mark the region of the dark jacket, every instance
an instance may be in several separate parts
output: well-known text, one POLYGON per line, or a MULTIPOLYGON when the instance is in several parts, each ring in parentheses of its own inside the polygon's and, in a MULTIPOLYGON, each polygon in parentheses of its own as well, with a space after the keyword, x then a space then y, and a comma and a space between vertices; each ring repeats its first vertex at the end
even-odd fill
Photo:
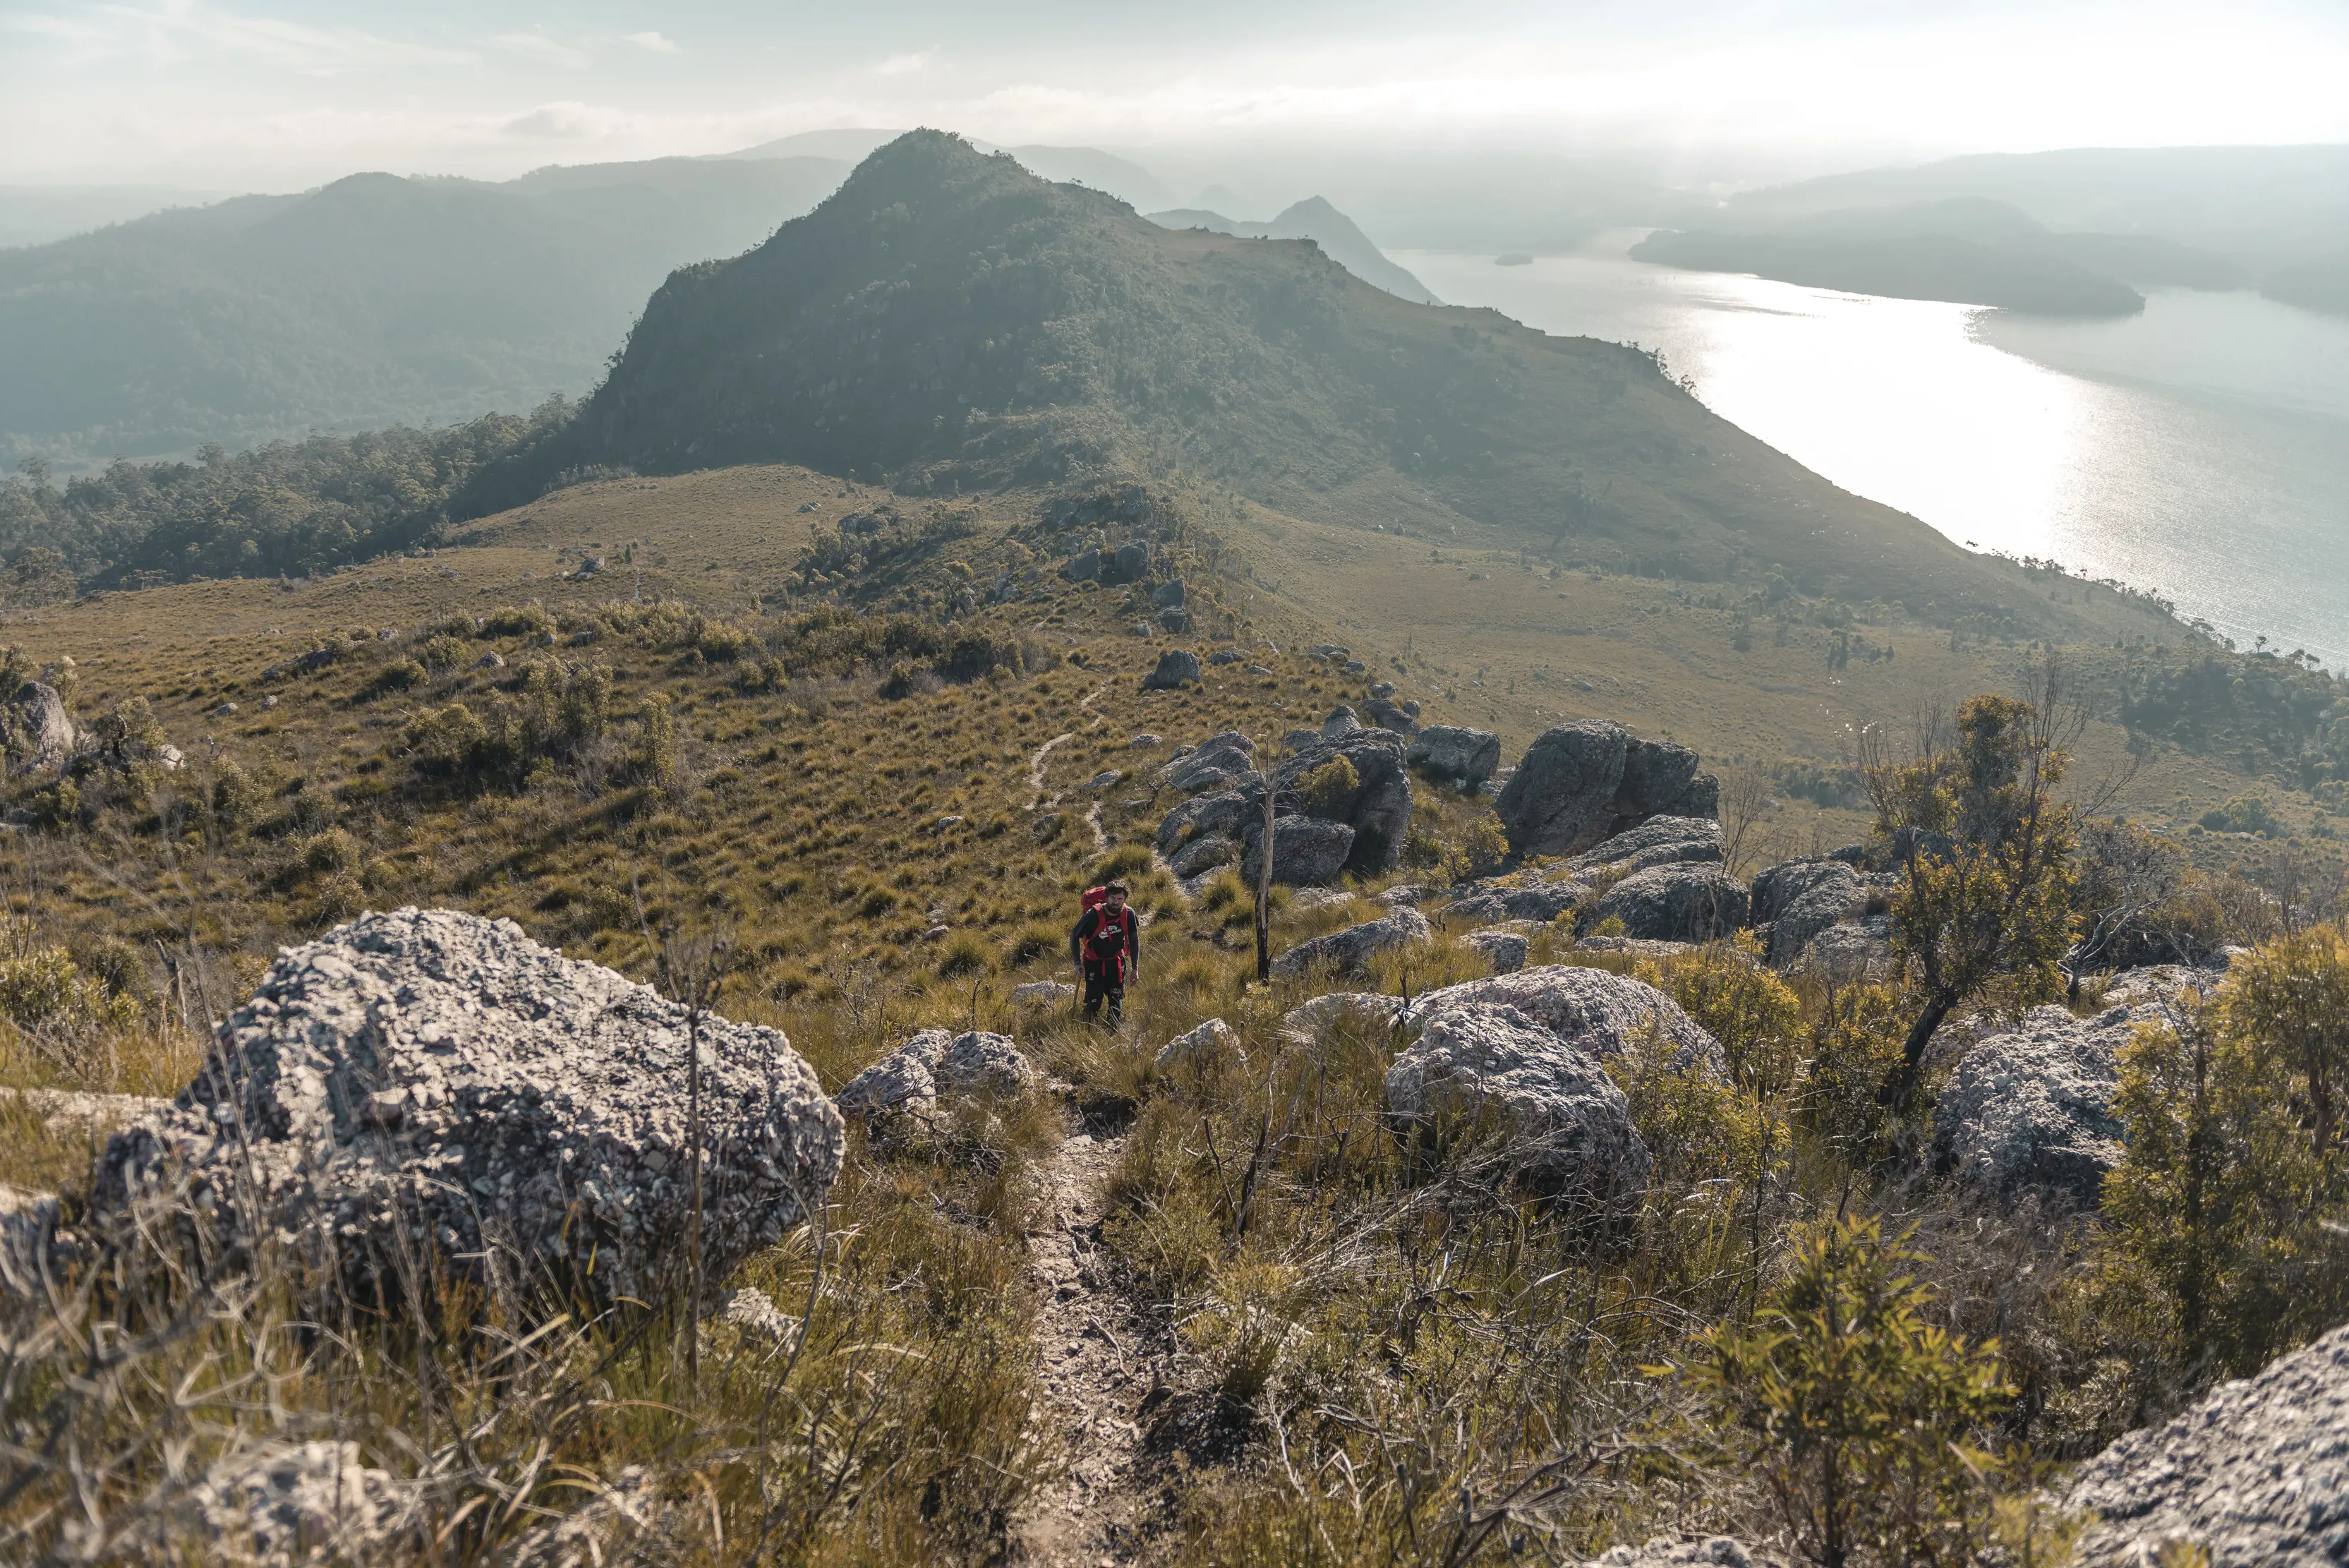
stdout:
MULTIPOLYGON (((1100 930, 1108 913, 1106 905, 1085 912, 1071 932, 1070 945, 1071 958, 1081 966, 1091 962, 1090 945, 1094 934, 1100 930)), ((1129 974, 1138 969, 1140 924, 1137 913, 1129 903, 1123 914, 1125 929, 1123 970, 1129 974)))

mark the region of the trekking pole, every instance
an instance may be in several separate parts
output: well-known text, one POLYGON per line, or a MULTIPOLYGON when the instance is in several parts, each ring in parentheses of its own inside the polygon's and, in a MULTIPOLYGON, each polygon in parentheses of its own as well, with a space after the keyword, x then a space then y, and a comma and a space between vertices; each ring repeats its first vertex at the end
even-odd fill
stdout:
POLYGON ((1255 915, 1257 981, 1268 984, 1270 970, 1269 940, 1269 896, 1273 876, 1275 811, 1275 775, 1268 765, 1263 770, 1264 803, 1255 915))

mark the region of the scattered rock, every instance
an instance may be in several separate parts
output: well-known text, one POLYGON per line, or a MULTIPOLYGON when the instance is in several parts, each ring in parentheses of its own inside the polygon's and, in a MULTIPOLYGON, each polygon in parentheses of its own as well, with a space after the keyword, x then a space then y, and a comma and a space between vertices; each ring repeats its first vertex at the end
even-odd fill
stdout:
POLYGON ((1418 727, 1414 718, 1401 706, 1384 698, 1372 697, 1363 704, 1362 713, 1370 719, 1372 726, 1410 737, 1416 733, 1418 727))
POLYGON ((1641 981, 1599 969, 1568 965, 1546 965, 1513 974, 1464 982, 1430 992, 1413 1002, 1404 1023, 1423 1023, 1457 1005, 1491 1004, 1513 1007, 1600 1061, 1619 1056, 1656 1028, 1672 1048, 1674 1068, 1684 1071, 1699 1064, 1718 1071, 1723 1062, 1719 1044, 1661 991, 1641 981))
POLYGON ((1122 545, 1102 561, 1101 579, 1107 587, 1135 583, 1147 575, 1150 565, 1150 549, 1146 544, 1136 541, 1122 545))
POLYGON ((1593 1055, 1512 1006, 1479 1002, 1452 1006, 1432 1016, 1417 1040, 1399 1054, 1384 1077, 1384 1108, 1391 1120, 1406 1129, 1497 1114, 1514 1133, 1506 1155, 1516 1178, 1529 1187, 1611 1207, 1634 1199, 1645 1188, 1650 1154, 1632 1125, 1627 1098, 1593 1055))
MULTIPOLYGON (((1356 831, 1347 824, 1302 815, 1278 816, 1273 826, 1273 880, 1295 887, 1322 887, 1333 881, 1342 873, 1352 849, 1356 831)), ((1263 830, 1260 820, 1252 819, 1243 824, 1246 847, 1241 870, 1242 878, 1252 888, 1260 875, 1263 830)))
POLYGON ((1652 867, 1623 878, 1578 913, 1578 929, 1588 930, 1612 918, 1622 921, 1623 935, 1636 939, 1699 942, 1721 939, 1745 924, 1749 904, 1747 886, 1732 878, 1722 866, 1713 863, 1674 863, 1652 867))
POLYGON ((1154 733, 1144 732, 1134 735, 1128 743, 1133 749, 1143 749, 1152 748, 1163 743, 1163 737, 1154 733))
POLYGON ((1038 1080, 1039 1074, 1009 1037, 992 1033, 972 1031, 955 1035, 932 1071, 939 1092, 970 1097, 988 1096, 1009 1098, 1023 1093, 1038 1080))
POLYGON ((1546 924, 1574 909, 1588 898, 1589 888, 1577 883, 1536 883, 1516 887, 1501 887, 1475 892, 1455 900, 1445 909, 1446 919, 1486 923, 1506 920, 1531 920, 1546 924))
POLYGON ((1529 946, 1528 937, 1523 933, 1495 929, 1487 929, 1470 933, 1463 939, 1463 944, 1484 954, 1495 975, 1516 972, 1524 968, 1529 946))
POLYGON ((201 1519, 212 1561, 281 1568, 307 1563, 390 1562, 417 1551, 420 1515, 413 1493, 385 1469, 363 1465, 357 1442, 319 1440, 292 1446, 272 1444, 239 1451, 213 1464, 191 1492, 190 1502, 201 1519))
POLYGON ((1308 1043, 1317 1039, 1320 1032, 1341 1017, 1357 1016, 1382 1025, 1392 1023, 1404 1009, 1401 999, 1379 993, 1342 992, 1325 993, 1285 1012, 1281 1018, 1282 1031, 1293 1039, 1308 1043))
POLYGON ((1382 680, 1372 685, 1370 690, 1370 696, 1374 699, 1392 698, 1396 689, 1392 682, 1382 680))
POLYGON ((492 650, 482 655, 473 665, 474 670, 493 670, 505 668, 506 663, 502 655, 492 650))
POLYGON ((1123 781, 1125 775, 1118 770, 1103 770, 1086 782, 1081 787, 1088 792, 1097 792, 1107 789, 1123 781))
POLYGON ((2066 1509, 2095 1511, 2099 1520, 2081 1545, 2079 1562, 2086 1568, 2116 1568, 2150 1563, 2165 1542, 2181 1537, 2207 1549, 2213 1568, 2336 1568, 2349 1558, 2349 1327, 2343 1326, 2246 1379, 2228 1382, 2165 1426, 2129 1433, 2073 1471, 2064 1501, 2066 1509))
POLYGON ((2030 1191, 2071 1207, 2097 1207, 2104 1177, 2119 1160, 2125 1129, 2112 1109, 2118 1085, 2118 1056, 2138 1023, 2159 1017, 2158 1009, 2116 1007, 2088 1021, 2076 1018, 2061 1005, 2031 1009, 2017 1030, 1980 1040, 1965 1055, 1934 1106, 1936 1163, 1971 1184, 2006 1197, 2030 1191))
POLYGON ((224 718, 235 716, 239 711, 238 705, 233 701, 224 701, 215 706, 211 711, 211 716, 214 718, 224 718))
POLYGON ((1222 732, 1198 747, 1185 750, 1160 767, 1153 778, 1157 784, 1190 794, 1212 784, 1221 784, 1239 776, 1252 776, 1256 763, 1253 742, 1238 732, 1222 732))
POLYGON ((1208 662, 1212 665, 1219 667, 1239 662, 1243 657, 1235 650, 1226 649, 1217 650, 1210 656, 1208 662))
MULTIPOLYGON (((411 908, 359 919, 279 956, 254 998, 220 1025, 212 1060, 168 1110, 114 1134, 98 1163, 91 1200, 95 1211, 117 1210, 177 1176, 233 1245, 267 1233, 335 1251, 357 1284, 398 1301, 401 1258, 427 1237, 454 1277, 531 1277, 554 1269, 597 1299, 647 1298, 668 1270, 688 1211, 686 1010, 609 970, 569 960, 527 939, 512 921, 411 908)), ((777 1239, 827 1191, 843 1158, 843 1120, 781 1032, 704 1014, 697 1029, 703 1065, 704 1257, 719 1275, 777 1239)))
POLYGON ((764 1291, 755 1287, 746 1287, 725 1293, 712 1315, 713 1321, 731 1326, 750 1336, 780 1345, 791 1343, 798 1333, 801 1320, 782 1312, 764 1291))
POLYGON ((1708 818, 1659 816, 1608 838, 1568 863, 1569 874, 1582 877, 1603 867, 1617 867, 1619 874, 1627 875, 1656 866, 1689 862, 1720 861, 1723 857, 1719 822, 1708 818))
POLYGON ((1154 607, 1161 608, 1178 608, 1186 607, 1186 589, 1185 582, 1179 577, 1162 584, 1153 590, 1152 600, 1154 607))
POLYGON ((1426 898, 1429 890, 1421 885, 1412 884, 1399 884, 1382 890, 1371 897, 1371 902, 1389 909, 1417 906, 1426 898))
POLYGON ((264 696, 261 705, 264 711, 273 711, 279 705, 279 698, 274 694, 264 696))
POLYGON ((1206 1020, 1190 1031, 1168 1041, 1154 1055, 1154 1064, 1158 1070, 1166 1071, 1182 1063, 1212 1059, 1226 1051, 1237 1053, 1245 1060, 1238 1033, 1219 1017, 1206 1020))
POLYGON ((1238 859, 1242 852, 1239 845, 1231 838, 1216 834, 1195 838, 1167 857, 1169 867, 1178 879, 1187 880, 1238 859))
POLYGON ((1188 610, 1180 606, 1158 610, 1157 618, 1160 626, 1169 633, 1180 635, 1188 633, 1193 628, 1188 610))
POLYGON ((1064 579, 1073 582, 1098 581, 1102 574, 1102 557, 1099 551, 1087 551, 1072 556, 1061 566, 1058 575, 1064 579))
POLYGON ((1406 762, 1430 778, 1455 784, 1469 793, 1493 775, 1499 764, 1500 742, 1498 736, 1490 732, 1459 726, 1435 725, 1420 730, 1406 753, 1406 762))
POLYGON ((1042 1008, 1071 1002, 1077 994, 1077 988, 1071 983, 1058 981, 1048 980, 1025 983, 1013 987, 1010 992, 1010 1001, 1016 1006, 1026 1008, 1042 1008))
POLYGON ((1364 729, 1352 708, 1345 705, 1340 705, 1326 717, 1319 729, 1319 739, 1332 740, 1350 732, 1364 729))
POLYGON ((1400 909, 1381 919, 1318 937, 1288 950, 1272 961, 1272 973, 1288 978, 1324 965, 1340 973, 1361 972, 1377 954, 1401 946, 1424 944, 1433 939, 1427 919, 1413 909, 1400 909))
POLYGON ((1309 887, 1298 889, 1289 905, 1292 910, 1303 912, 1345 904, 1354 897, 1354 893, 1341 888, 1325 887, 1309 887))
POLYGON ((1580 1568, 1777 1568, 1777 1559, 1760 1556, 1729 1537, 1713 1537, 1692 1541, 1678 1541, 1661 1537, 1639 1546, 1619 1546, 1582 1564, 1580 1568))
POLYGON ((1291 754, 1319 744, 1322 738, 1319 731, 1299 727, 1288 730, 1284 734, 1281 746, 1282 753, 1291 754))
POLYGON ((1830 926, 1812 938, 1798 958, 1796 966, 1841 984, 1887 979, 1895 968, 1889 918, 1879 916, 1830 926))
MULTIPOLYGON (((1237 839, 1242 835, 1244 822, 1261 819, 1261 793, 1257 793, 1253 804, 1247 791, 1221 788, 1213 793, 1197 794, 1177 805, 1163 818, 1154 840, 1160 854, 1172 856, 1177 846, 1194 839, 1213 835, 1237 839)), ((1253 773, 1244 776, 1260 789, 1260 780, 1253 773)), ((1217 772, 1216 778, 1229 777, 1217 772)))
POLYGON ((1156 666, 1142 683, 1144 691, 1157 691, 1176 689, 1185 682, 1197 682, 1201 674, 1201 664, 1196 653, 1187 649, 1169 649, 1161 655, 1156 666))
POLYGON ((1248 664, 1244 667, 1244 673, 1254 676, 1262 677, 1270 677, 1274 673, 1269 668, 1257 664, 1248 664))
POLYGON ((1343 797, 1315 804, 1309 810, 1322 819, 1346 823, 1356 833, 1347 867, 1363 877, 1376 876, 1392 868, 1401 857, 1413 808, 1402 737, 1390 732, 1374 729, 1350 732, 1300 750, 1279 763, 1275 772, 1279 789, 1292 799, 1306 776, 1337 758, 1345 758, 1358 779, 1355 788, 1343 797))
POLYGON ((60 1203, 57 1194, 0 1183, 0 1297, 26 1297, 40 1292, 50 1276, 60 1203))
POLYGON ((834 1104, 844 1116, 887 1115, 925 1108, 936 1099, 937 1088, 930 1067, 918 1056, 900 1049, 885 1055, 854 1076, 834 1098, 834 1104))
POLYGON ((0 1088, 0 1104, 20 1103, 28 1106, 50 1131, 83 1137, 103 1136, 140 1118, 168 1110, 172 1102, 161 1098, 39 1088, 0 1088))
POLYGON ((1782 968, 1793 963, 1817 935, 1840 922, 1863 898, 1866 891, 1859 874, 1840 860, 1822 859, 1788 862, 1769 867, 1756 877, 1752 888, 1752 921, 1757 929, 1768 927, 1767 954, 1770 963, 1782 968))

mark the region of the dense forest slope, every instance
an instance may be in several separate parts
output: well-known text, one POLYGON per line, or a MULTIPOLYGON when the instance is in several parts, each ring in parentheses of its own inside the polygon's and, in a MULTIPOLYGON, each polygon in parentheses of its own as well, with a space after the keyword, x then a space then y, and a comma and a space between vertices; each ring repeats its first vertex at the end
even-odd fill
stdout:
POLYGON ((1312 246, 1164 230, 1103 194, 1043 182, 951 136, 916 131, 876 151, 833 197, 744 257, 681 270, 655 296, 608 379, 568 429, 479 490, 481 506, 523 498, 554 472, 602 466, 665 472, 747 462, 788 461, 935 493, 1115 470, 1188 472, 1297 514, 1420 533, 1480 524, 1521 545, 1702 579, 1766 564, 1806 588, 1889 596, 1948 609, 2004 596, 2004 579, 1915 520, 1848 495, 1706 411, 1651 356, 1623 346, 1545 337, 1493 312, 1415 306, 1363 284, 1312 246))
POLYGON ((0 254, 0 462, 43 455, 60 464, 188 451, 210 440, 233 446, 316 431, 473 418, 490 408, 531 408, 554 392, 585 390, 649 292, 675 265, 749 247, 837 184, 846 165, 823 160, 667 161, 551 169, 501 185, 360 173, 300 196, 245 196, 208 207, 169 211, 43 246, 0 254))

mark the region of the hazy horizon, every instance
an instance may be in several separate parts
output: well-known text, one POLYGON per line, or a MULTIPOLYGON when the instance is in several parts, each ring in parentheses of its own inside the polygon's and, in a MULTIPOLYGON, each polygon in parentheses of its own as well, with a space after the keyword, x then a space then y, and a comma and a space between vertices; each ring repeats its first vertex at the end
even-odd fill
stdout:
POLYGON ((718 153, 816 128, 936 126, 999 143, 1090 144, 1144 162, 1186 202, 1202 184, 1247 179, 1249 170, 1410 156, 1568 158, 1661 182, 1723 188, 1971 152, 2105 147, 2290 144, 2349 140, 2349 10, 2303 0, 2240 5, 1940 4, 1892 15, 1847 0, 1775 5, 1711 0, 1661 18, 1630 4, 1496 7, 1465 21, 1391 5, 1242 9, 1217 0, 1159 16, 1112 16, 1064 3, 970 8, 918 3, 801 15, 715 3, 643 8, 593 3, 554 18, 504 0, 464 8, 432 0, 398 12, 348 3, 305 7, 0 0, 0 36, 16 66, 0 117, 0 183, 301 190, 359 170, 503 179, 544 165, 718 153))

